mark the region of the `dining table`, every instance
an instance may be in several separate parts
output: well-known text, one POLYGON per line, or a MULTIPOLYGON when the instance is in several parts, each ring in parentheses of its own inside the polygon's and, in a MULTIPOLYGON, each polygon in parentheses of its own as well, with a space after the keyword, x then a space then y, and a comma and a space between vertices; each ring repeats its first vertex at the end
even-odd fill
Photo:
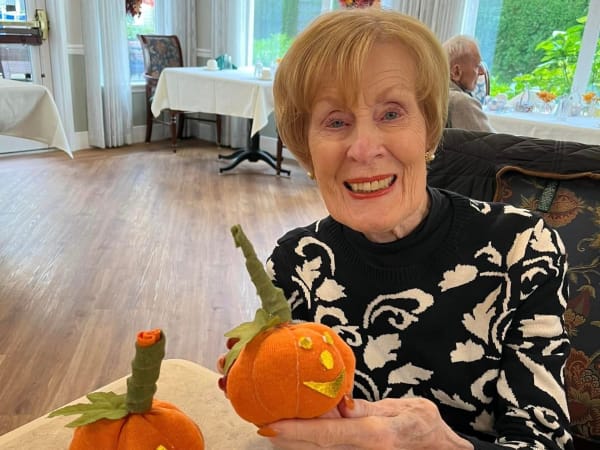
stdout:
MULTIPOLYGON (((218 387, 219 374, 196 363, 185 359, 167 359, 162 362, 155 398, 171 403, 188 415, 200 428, 204 437, 206 450, 273 450, 269 440, 258 435, 256 426, 243 420, 237 415, 222 391, 218 387)), ((66 424, 74 420, 74 416, 57 416, 50 418, 46 414, 5 434, 0 437, 0 449, 5 450, 49 450, 67 449, 73 436, 73 428, 66 428, 66 424)), ((127 379, 129 375, 125 375, 96 390, 95 392, 112 392, 119 394, 126 392, 127 379)), ((88 399, 84 396, 73 400, 68 404, 89 403, 88 399)))
POLYGON ((264 161, 279 173, 283 172, 289 175, 290 171, 281 168, 281 158, 276 158, 270 153, 260 148, 260 130, 268 124, 270 114, 274 109, 274 105, 272 88, 273 84, 272 77, 266 78, 256 77, 253 67, 243 67, 235 69, 211 70, 207 67, 169 67, 161 71, 151 106, 152 114, 157 117, 166 109, 187 112, 198 112, 251 119, 249 134, 250 145, 246 148, 238 149, 227 155, 219 155, 220 159, 230 160, 228 165, 219 169, 221 173, 231 170, 243 161, 257 162, 264 161))
POLYGON ((569 116, 561 119, 554 114, 546 114, 538 112, 492 111, 487 112, 490 123, 496 132, 524 136, 562 141, 571 141, 600 146, 600 117, 588 116, 569 116))
POLYGON ((50 91, 44 86, 30 82, 11 80, 0 78, 0 135, 4 135, 32 140, 43 144, 45 148, 55 148, 63 150, 72 156, 71 150, 57 106, 50 91))

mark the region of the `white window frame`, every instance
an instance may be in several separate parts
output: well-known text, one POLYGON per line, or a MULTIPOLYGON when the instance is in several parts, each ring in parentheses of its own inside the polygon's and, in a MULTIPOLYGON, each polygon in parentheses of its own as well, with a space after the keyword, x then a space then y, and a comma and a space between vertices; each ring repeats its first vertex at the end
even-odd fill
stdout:
POLYGON ((589 0, 587 21, 583 31, 582 40, 580 51, 578 58, 571 93, 583 93, 586 89, 591 75, 593 60, 598 44, 598 40, 600 33, 600 0, 589 0))
MULTIPOLYGON (((580 94, 586 91, 592 68, 594 55, 598 44, 598 40, 600 33, 600 0, 589 0, 587 21, 584 28, 580 50, 577 61, 575 73, 571 88, 571 92, 580 94)), ((473 36, 475 32, 475 23, 477 16, 480 0, 465 0, 465 5, 461 33, 473 36)))

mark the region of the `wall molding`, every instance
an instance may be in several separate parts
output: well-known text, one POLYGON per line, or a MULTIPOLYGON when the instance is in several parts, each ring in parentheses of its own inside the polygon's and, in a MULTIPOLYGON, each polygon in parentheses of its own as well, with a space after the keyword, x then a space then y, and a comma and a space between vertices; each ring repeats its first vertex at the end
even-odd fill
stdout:
POLYGON ((196 52, 197 57, 206 58, 210 58, 214 55, 212 55, 212 49, 198 48, 197 47, 196 52))
POLYGON ((67 47, 67 53, 70 55, 84 55, 84 46, 81 44, 69 44, 67 47))

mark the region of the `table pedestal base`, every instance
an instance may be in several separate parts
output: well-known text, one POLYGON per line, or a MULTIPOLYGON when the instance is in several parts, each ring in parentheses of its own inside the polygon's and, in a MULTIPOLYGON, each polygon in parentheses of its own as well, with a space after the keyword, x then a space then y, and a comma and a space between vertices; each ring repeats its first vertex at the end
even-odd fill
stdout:
POLYGON ((281 168, 282 159, 280 155, 276 158, 266 151, 259 149, 259 133, 257 133, 249 139, 251 144, 249 148, 239 149, 228 155, 223 155, 219 154, 217 158, 221 159, 232 160, 232 162, 226 166, 219 169, 220 174, 234 168, 242 162, 246 160, 251 162, 264 161, 276 170, 278 176, 282 173, 290 175, 290 171, 281 168))

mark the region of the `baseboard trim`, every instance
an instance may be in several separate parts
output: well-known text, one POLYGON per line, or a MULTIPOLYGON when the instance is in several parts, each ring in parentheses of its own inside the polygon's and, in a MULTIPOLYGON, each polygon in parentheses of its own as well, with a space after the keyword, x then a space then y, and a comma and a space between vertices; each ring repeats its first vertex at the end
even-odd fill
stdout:
MULTIPOLYGON (((90 148, 87 130, 75 133, 75 141, 72 145, 73 151, 90 148)), ((260 136, 260 148, 261 148, 275 155, 277 148, 277 138, 266 136, 260 136)), ((161 124, 154 124, 152 140, 165 139, 169 137, 169 132, 168 127, 161 124)), ((145 125, 133 126, 132 137, 132 143, 141 143, 145 141, 145 135, 146 129, 145 125)), ((200 135, 205 139, 214 140, 214 126, 209 124, 199 123, 200 135)), ((285 146, 282 153, 284 159, 295 159, 290 151, 285 146)))

